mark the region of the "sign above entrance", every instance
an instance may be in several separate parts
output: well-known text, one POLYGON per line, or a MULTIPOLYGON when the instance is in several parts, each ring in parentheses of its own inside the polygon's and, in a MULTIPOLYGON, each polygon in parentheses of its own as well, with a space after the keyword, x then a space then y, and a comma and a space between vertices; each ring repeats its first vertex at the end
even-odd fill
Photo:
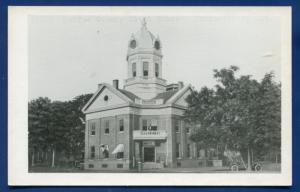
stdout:
POLYGON ((140 130, 136 130, 134 131, 133 132, 133 139, 138 140, 158 140, 165 139, 167 138, 167 134, 165 130, 153 131, 148 130, 146 131, 140 130))
POLYGON ((143 146, 155 146, 155 141, 143 141, 143 146))

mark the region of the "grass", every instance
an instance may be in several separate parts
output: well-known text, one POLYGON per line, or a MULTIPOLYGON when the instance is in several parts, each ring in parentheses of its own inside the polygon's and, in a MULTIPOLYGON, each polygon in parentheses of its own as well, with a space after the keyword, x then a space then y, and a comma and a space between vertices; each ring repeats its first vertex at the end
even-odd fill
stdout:
MULTIPOLYGON (((30 173, 93 173, 97 172, 102 173, 119 173, 123 172, 127 173, 131 172, 132 173, 137 172, 137 170, 85 170, 77 168, 71 167, 53 167, 55 168, 44 166, 37 166, 33 167, 30 167, 29 170, 30 173)), ((141 172, 149 173, 153 172, 158 173, 177 173, 175 172, 182 173, 218 173, 222 172, 235 173, 237 172, 231 172, 228 167, 197 167, 195 168, 166 168, 162 169, 144 170, 141 172)), ((262 167, 262 171, 260 171, 264 173, 267 172, 273 173, 280 172, 281 168, 280 164, 271 163, 269 164, 263 164, 262 167)), ((241 172, 249 172, 244 170, 245 171, 238 171, 241 172)), ((251 171, 251 172, 256 173, 261 173, 259 172, 255 172, 251 171)))

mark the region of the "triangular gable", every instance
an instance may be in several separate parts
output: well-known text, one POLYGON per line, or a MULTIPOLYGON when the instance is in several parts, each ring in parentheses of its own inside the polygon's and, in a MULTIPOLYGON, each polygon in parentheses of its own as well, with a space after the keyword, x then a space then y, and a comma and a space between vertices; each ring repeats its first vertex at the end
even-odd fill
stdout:
POLYGON ((116 89, 110 85, 108 84, 102 84, 94 94, 92 97, 85 106, 84 106, 82 111, 84 112, 98 110, 102 108, 107 108, 116 106, 128 103, 132 101, 116 89))
POLYGON ((188 102, 187 104, 186 99, 192 92, 192 90, 189 84, 188 86, 187 86, 180 90, 174 95, 169 99, 167 103, 174 104, 185 107, 188 107, 188 102))

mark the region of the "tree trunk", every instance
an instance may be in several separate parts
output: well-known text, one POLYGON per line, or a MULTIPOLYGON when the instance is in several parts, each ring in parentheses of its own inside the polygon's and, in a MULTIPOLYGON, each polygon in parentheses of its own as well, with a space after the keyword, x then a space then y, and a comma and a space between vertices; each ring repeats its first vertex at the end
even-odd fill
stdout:
POLYGON ((254 162, 254 158, 253 149, 251 149, 251 162, 254 162))
POLYGON ((248 158, 247 165, 248 166, 247 169, 249 171, 251 171, 251 160, 250 151, 250 147, 248 147, 247 152, 247 160, 248 158))
POLYGON ((52 154, 52 163, 51 167, 54 168, 55 166, 55 149, 53 147, 52 154))
POLYGON ((33 149, 31 160, 31 165, 32 167, 35 166, 34 161, 35 156, 34 155, 34 151, 33 149))

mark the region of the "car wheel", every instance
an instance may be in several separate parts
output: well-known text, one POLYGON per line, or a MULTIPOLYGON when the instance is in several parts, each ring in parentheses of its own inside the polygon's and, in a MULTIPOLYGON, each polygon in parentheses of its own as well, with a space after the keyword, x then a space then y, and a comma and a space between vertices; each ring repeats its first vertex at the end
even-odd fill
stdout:
POLYGON ((261 171, 261 169, 262 169, 260 164, 256 164, 254 168, 256 172, 257 171, 261 171))
POLYGON ((239 169, 238 165, 232 165, 231 168, 232 171, 239 171, 239 169))

